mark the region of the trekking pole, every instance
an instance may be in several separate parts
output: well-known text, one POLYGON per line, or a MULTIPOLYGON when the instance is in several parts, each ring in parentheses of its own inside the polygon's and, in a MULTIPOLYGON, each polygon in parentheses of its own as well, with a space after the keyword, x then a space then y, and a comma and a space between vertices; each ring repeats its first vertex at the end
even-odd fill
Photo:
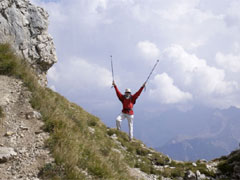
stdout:
MULTIPOLYGON (((147 76, 147 81, 146 79, 145 84, 147 83, 150 78, 150 77, 152 74, 154 70, 159 62, 159 60, 157 60, 155 64, 148 77, 147 76)), ((146 86, 145 85, 145 90, 146 90, 146 86)))
MULTIPOLYGON (((112 76, 113 82, 114 80, 114 73, 113 66, 112 55, 110 56, 111 60, 111 64, 112 76)), ((113 86, 112 85, 112 87, 113 87, 113 86)))

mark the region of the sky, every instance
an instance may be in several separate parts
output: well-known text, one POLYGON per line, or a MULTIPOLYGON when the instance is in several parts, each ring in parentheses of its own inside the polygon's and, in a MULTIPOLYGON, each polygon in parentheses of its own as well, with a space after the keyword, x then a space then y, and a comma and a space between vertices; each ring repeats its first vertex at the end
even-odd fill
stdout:
MULTIPOLYGON (((141 139, 147 144, 154 146, 163 143, 179 133, 194 134, 183 128, 177 131, 164 129, 162 118, 165 114, 168 118, 172 113, 191 113, 197 109, 226 109, 232 106, 240 109, 240 10, 240 0, 234 0, 147 0, 31 0, 31 2, 40 6, 47 10, 49 14, 49 33, 53 36, 58 58, 58 62, 48 72, 49 87, 53 89, 97 116, 110 127, 115 127, 115 117, 121 112, 121 104, 116 97, 114 90, 111 86, 112 80, 110 58, 112 54, 114 67, 115 81, 122 93, 125 88, 131 88, 133 92, 137 91, 146 79, 156 61, 160 61, 145 90, 139 98, 135 106, 135 122, 136 136, 141 139), (150 136, 152 129, 157 127, 170 133, 161 133, 158 141, 151 142, 153 134, 150 136)), ((175 124, 182 123, 172 119, 168 121, 175 124)), ((202 117, 197 117, 195 123, 200 123, 202 117)), ((184 122, 190 124, 186 116, 184 122)))

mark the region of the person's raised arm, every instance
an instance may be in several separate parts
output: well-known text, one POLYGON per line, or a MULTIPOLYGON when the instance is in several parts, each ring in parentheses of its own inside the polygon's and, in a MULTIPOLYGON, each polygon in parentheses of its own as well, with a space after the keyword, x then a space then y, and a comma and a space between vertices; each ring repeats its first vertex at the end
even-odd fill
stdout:
POLYGON ((117 95, 120 101, 124 100, 123 99, 123 96, 117 87, 117 86, 113 80, 113 83, 112 84, 115 89, 117 95))
POLYGON ((140 95, 142 91, 145 87, 146 82, 144 82, 144 83, 138 91, 133 95, 133 99, 136 100, 140 95))

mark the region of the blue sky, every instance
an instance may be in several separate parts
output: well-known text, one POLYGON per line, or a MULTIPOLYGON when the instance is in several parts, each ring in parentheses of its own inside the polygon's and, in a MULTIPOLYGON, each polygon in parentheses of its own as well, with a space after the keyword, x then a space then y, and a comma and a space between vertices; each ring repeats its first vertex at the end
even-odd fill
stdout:
MULTIPOLYGON (((43 7, 48 11, 50 16, 49 32, 53 36, 57 51, 58 63, 51 68, 48 74, 49 86, 95 115, 99 116, 107 125, 113 127, 115 123, 115 118, 120 111, 121 105, 111 87, 110 55, 113 55, 116 82, 121 91, 128 87, 135 91, 143 84, 156 60, 160 60, 159 64, 147 86, 147 91, 142 93, 135 106, 136 114, 135 122, 136 136, 143 139, 148 144, 152 144, 146 134, 151 131, 151 124, 164 128, 160 115, 175 112, 189 113, 199 107, 206 109, 225 109, 232 106, 240 108, 240 35, 240 1, 236 0, 153 0, 62 0, 56 1, 32 0, 33 3, 43 7), (144 129, 144 123, 148 124, 149 129, 144 129)), ((167 134, 159 134, 167 140, 179 133, 183 133, 187 130, 167 134)), ((174 124, 178 120, 168 120, 174 124)), ((197 117, 197 121, 201 121, 201 117, 197 117)), ((152 145, 163 142, 159 141, 152 145)))

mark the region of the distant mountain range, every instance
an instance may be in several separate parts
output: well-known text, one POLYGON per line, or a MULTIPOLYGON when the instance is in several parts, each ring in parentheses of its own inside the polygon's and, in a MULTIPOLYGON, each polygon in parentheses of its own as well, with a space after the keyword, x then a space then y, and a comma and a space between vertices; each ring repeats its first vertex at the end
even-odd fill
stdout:
POLYGON ((229 154, 233 150, 238 148, 240 140, 240 110, 236 108, 232 107, 226 110, 214 110, 209 121, 211 121, 209 127, 205 130, 203 134, 195 137, 178 137, 174 138, 161 147, 155 148, 159 151, 169 155, 171 158, 179 160, 190 161, 188 160, 194 161, 199 159, 203 159, 210 160, 216 158, 220 156, 229 154))

